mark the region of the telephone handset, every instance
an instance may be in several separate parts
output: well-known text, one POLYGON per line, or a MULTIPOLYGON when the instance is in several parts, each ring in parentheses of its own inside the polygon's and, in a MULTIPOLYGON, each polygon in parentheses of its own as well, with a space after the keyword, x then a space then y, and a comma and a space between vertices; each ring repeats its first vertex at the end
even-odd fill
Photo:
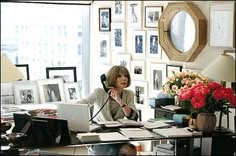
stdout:
POLYGON ((105 91, 108 92, 109 90, 106 86, 105 84, 106 78, 105 74, 103 74, 100 76, 101 82, 105 91))

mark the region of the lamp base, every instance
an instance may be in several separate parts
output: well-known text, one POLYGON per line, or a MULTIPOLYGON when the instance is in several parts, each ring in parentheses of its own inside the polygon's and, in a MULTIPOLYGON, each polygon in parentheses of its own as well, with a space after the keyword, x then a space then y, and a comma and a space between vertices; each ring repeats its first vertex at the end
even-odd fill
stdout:
POLYGON ((216 127, 214 130, 214 132, 219 133, 229 133, 229 129, 222 127, 216 127))

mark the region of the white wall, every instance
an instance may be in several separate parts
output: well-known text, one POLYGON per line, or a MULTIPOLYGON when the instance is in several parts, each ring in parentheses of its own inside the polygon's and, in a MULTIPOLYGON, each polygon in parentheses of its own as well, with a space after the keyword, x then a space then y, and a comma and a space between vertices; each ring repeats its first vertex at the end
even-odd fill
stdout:
MULTIPOLYGON (((150 62, 155 63, 163 63, 177 65, 181 65, 185 68, 201 70, 205 67, 211 62, 226 49, 231 49, 233 48, 217 47, 209 47, 209 26, 210 28, 209 19, 209 15, 210 5, 214 1, 193 1, 200 9, 205 16, 207 20, 207 28, 208 26, 207 35, 207 44, 199 55, 194 62, 184 62, 170 61, 167 57, 164 51, 162 49, 162 59, 160 60, 146 57, 142 59, 146 62, 146 80, 149 81, 150 77, 150 62)), ((98 61, 98 49, 99 45, 98 44, 99 34, 103 33, 105 32, 99 32, 99 8, 106 8, 112 6, 112 1, 93 1, 91 12, 92 12, 91 25, 91 55, 90 59, 91 65, 91 77, 92 75, 91 84, 91 91, 97 87, 101 87, 100 80, 99 78, 101 74, 106 72, 116 61, 116 53, 111 51, 111 64, 104 64, 98 61)), ((144 1, 142 5, 142 21, 144 21, 144 10, 145 6, 163 6, 164 10, 169 1, 144 1)), ((133 28, 126 28, 126 54, 132 54, 132 44, 131 40, 132 32, 133 28)), ((145 114, 142 119, 147 119, 153 115, 153 111, 145 108, 142 113, 145 114), (150 113, 150 116, 145 115, 150 113)), ((157 29, 145 28, 143 22, 141 30, 155 30, 157 29)), ((221 1, 217 1, 220 3, 226 3, 221 1)), ((111 32, 106 32, 106 33, 111 35, 111 32)), ((135 59, 132 55, 131 60, 135 59)), ((227 3, 234 3, 232 1, 227 3)), ((112 23, 116 23, 115 22, 111 20, 112 23)), ((125 20, 125 24, 127 24, 125 20)))

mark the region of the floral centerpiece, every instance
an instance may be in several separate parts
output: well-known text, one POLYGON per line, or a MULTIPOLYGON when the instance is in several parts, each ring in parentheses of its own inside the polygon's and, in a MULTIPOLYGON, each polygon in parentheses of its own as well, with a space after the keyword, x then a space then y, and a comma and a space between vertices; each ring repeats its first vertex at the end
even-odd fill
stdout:
POLYGON ((214 130, 216 123, 216 115, 214 114, 216 111, 220 111, 219 126, 215 129, 219 132, 223 132, 223 127, 221 127, 222 117, 223 114, 227 114, 230 112, 228 108, 229 105, 235 106, 235 100, 234 91, 230 88, 226 88, 224 87, 220 84, 216 82, 210 82, 208 83, 200 83, 193 85, 189 88, 182 88, 178 93, 178 94, 180 101, 180 106, 188 110, 193 114, 198 114, 197 117, 197 128, 205 133, 210 133, 214 130))
POLYGON ((197 73, 187 71, 185 72, 176 72, 178 73, 173 72, 174 75, 170 77, 167 78, 167 81, 162 87, 164 93, 169 94, 173 96, 174 96, 178 95, 180 90, 184 88, 189 88, 196 84, 201 83, 207 83, 208 81, 208 79, 204 77, 197 73))
POLYGON ((207 113, 213 113, 216 111, 220 111, 225 114, 229 112, 227 108, 230 103, 233 106, 235 106, 235 100, 234 91, 230 88, 226 88, 224 87, 220 84, 216 82, 210 82, 208 83, 200 83, 196 84, 189 88, 181 88, 178 94, 180 101, 180 105, 185 108, 189 110, 193 113, 195 112, 198 113, 202 112, 207 113))

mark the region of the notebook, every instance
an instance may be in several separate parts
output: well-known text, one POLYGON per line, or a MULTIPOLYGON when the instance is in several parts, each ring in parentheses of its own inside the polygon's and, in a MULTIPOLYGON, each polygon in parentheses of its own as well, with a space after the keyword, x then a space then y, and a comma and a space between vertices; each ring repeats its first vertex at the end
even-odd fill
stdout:
POLYGON ((59 103, 57 106, 57 118, 67 120, 69 130, 75 132, 87 132, 94 131, 101 128, 99 125, 89 123, 90 113, 90 109, 89 105, 85 104, 71 104, 67 103, 65 104, 59 103))

